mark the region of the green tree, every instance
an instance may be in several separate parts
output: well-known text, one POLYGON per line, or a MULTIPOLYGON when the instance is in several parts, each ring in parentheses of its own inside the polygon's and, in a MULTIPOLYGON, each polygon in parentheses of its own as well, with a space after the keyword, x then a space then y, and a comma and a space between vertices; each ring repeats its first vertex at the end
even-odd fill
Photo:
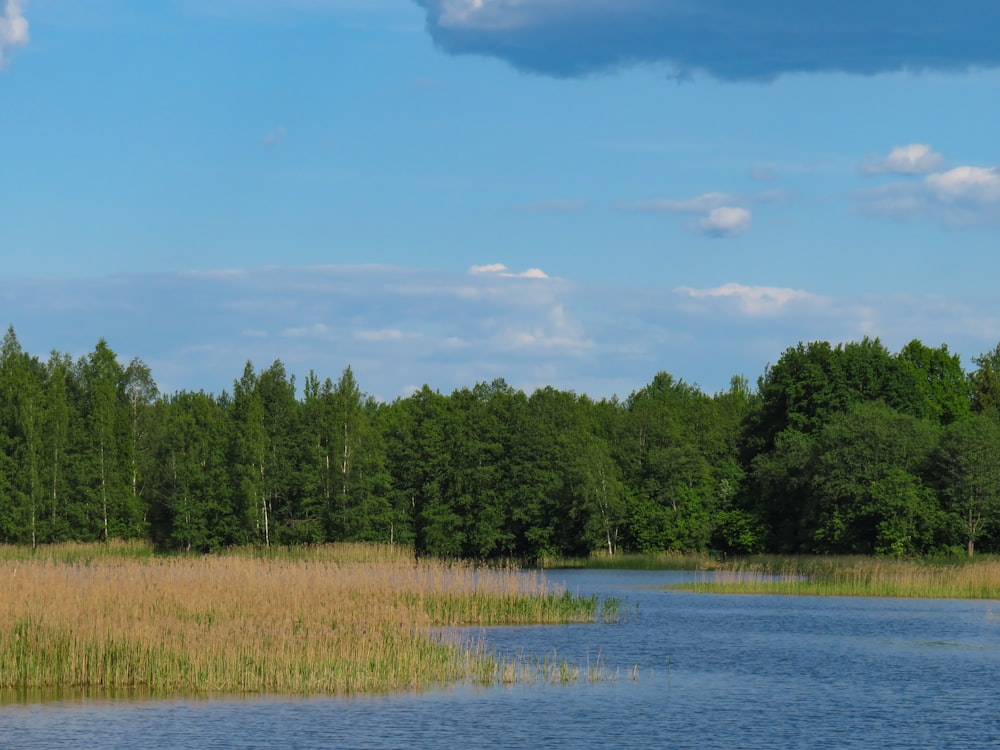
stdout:
POLYGON ((387 427, 387 453, 393 475, 394 503, 407 509, 417 555, 460 556, 465 543, 462 519, 452 506, 449 496, 450 464, 451 458, 446 437, 451 416, 447 398, 425 386, 410 397, 395 403, 387 427))
MULTIPOLYGON (((801 343, 785 351, 777 363, 758 380, 759 399, 748 414, 742 436, 741 461, 749 471, 746 499, 751 513, 766 522, 772 535, 771 547, 784 553, 811 549, 819 511, 810 483, 816 449, 816 437, 825 426, 856 404, 879 401, 892 408, 915 411, 932 410, 938 416, 948 413, 945 408, 958 408, 945 397, 947 377, 919 372, 918 365, 925 364, 924 350, 914 343, 903 358, 892 356, 879 340, 866 338, 861 341, 833 346, 826 342, 801 343), (920 377, 927 386, 922 398, 914 391, 920 377)), ((931 359, 944 369, 949 362, 946 350, 942 349, 931 359)))
POLYGON ((547 387, 536 390, 524 400, 518 399, 512 411, 508 475, 511 482, 511 524, 517 543, 518 554, 528 559, 539 559, 550 556, 587 554, 595 547, 590 541, 581 538, 581 526, 573 511, 578 504, 578 488, 574 487, 570 470, 574 465, 579 443, 585 439, 586 431, 581 422, 581 407, 578 397, 570 392, 547 387))
POLYGON ((395 528, 398 522, 387 499, 388 479, 385 467, 383 446, 372 425, 373 416, 379 407, 361 391, 352 370, 348 365, 329 392, 329 412, 331 416, 329 443, 332 449, 335 493, 334 511, 335 525, 342 537, 350 540, 387 542, 395 539, 395 528))
POLYGON ((306 380, 303 422, 309 436, 306 447, 304 493, 309 499, 303 503, 315 508, 310 514, 322 519, 323 534, 326 539, 374 542, 396 542, 401 531, 405 537, 406 522, 392 501, 391 478, 386 466, 384 436, 376 425, 381 407, 361 391, 351 369, 347 366, 336 384, 328 378, 321 385, 317 376, 312 372, 306 380))
POLYGON ((84 402, 83 415, 87 438, 83 467, 83 491, 96 511, 96 527, 90 526, 99 539, 136 538, 144 535, 142 505, 131 489, 132 446, 128 434, 128 412, 125 391, 125 373, 105 340, 101 339, 92 353, 77 364, 84 402))
POLYGON ((953 515, 962 530, 968 555, 973 556, 977 542, 991 526, 1000 521, 1000 424, 984 415, 976 414, 966 419, 949 425, 943 434, 935 456, 934 475, 939 483, 939 491, 948 509, 953 515))
POLYGON ((277 360, 260 373, 257 382, 264 422, 265 446, 262 465, 263 513, 272 525, 271 536, 266 542, 273 540, 285 544, 323 541, 323 523, 321 507, 311 496, 304 492, 302 467, 308 438, 302 429, 301 405, 296 396, 295 377, 289 376, 281 360, 277 360))
POLYGON ((0 535, 10 541, 37 545, 39 533, 39 517, 42 498, 40 475, 41 452, 42 386, 42 368, 36 359, 23 352, 14 330, 10 326, 0 345, 0 476, 0 491, 6 496, 5 500, 0 496, 3 509, 0 513, 0 535))
POLYGON ((412 541, 406 508, 397 502, 398 496, 392 492, 392 478, 388 466, 385 436, 383 425, 388 408, 367 396, 363 409, 363 418, 359 425, 358 436, 359 446, 355 454, 350 482, 351 492, 349 496, 353 509, 347 532, 352 539, 362 542, 393 543, 408 543, 412 541))
POLYGON ((517 545, 510 522, 513 499, 511 489, 513 474, 511 463, 511 425, 516 424, 515 405, 523 397, 499 377, 489 383, 480 382, 470 390, 462 389, 451 396, 461 430, 453 434, 454 442, 453 455, 461 456, 462 470, 459 477, 460 506, 466 511, 468 550, 471 556, 486 558, 513 555, 517 545))
POLYGON ((697 388, 661 371, 649 385, 631 395, 626 403, 625 433, 623 443, 622 463, 628 482, 632 484, 630 518, 631 544, 642 551, 669 549, 705 549, 712 535, 718 495, 710 460, 716 456, 714 423, 716 416, 711 400, 697 388))
POLYGON ((151 409, 149 444, 150 461, 149 482, 153 540, 158 546, 170 549, 213 551, 240 541, 241 519, 234 517, 231 499, 228 494, 229 482, 226 448, 229 435, 226 412, 214 398, 202 392, 181 391, 169 398, 158 400, 151 409))
POLYGON ((234 514, 241 519, 242 542, 255 542, 270 546, 270 501, 265 483, 266 476, 267 432, 265 426, 265 413, 256 375, 252 363, 248 361, 240 379, 235 381, 231 406, 231 418, 232 432, 230 464, 233 472, 234 500, 234 514))
POLYGON ((897 362, 878 339, 865 338, 860 342, 851 342, 833 347, 827 342, 801 343, 785 351, 775 366, 769 367, 759 381, 760 404, 754 418, 753 432, 761 452, 771 449, 778 434, 789 428, 804 434, 813 434, 825 425, 834 414, 844 412, 851 403, 880 400, 891 406, 898 405, 906 386, 900 376, 897 362))
POLYGON ((757 396, 751 390, 748 380, 742 376, 733 376, 728 391, 718 393, 712 398, 715 414, 713 437, 711 443, 714 447, 712 460, 713 474, 717 490, 717 505, 712 546, 722 551, 749 554, 763 552, 767 538, 766 525, 754 510, 746 489, 746 469, 741 460, 741 450, 744 425, 757 404, 757 396))
POLYGON ((52 352, 46 366, 46 377, 42 431, 42 449, 43 459, 41 464, 42 480, 46 501, 47 531, 45 541, 51 542, 68 540, 72 537, 74 525, 69 515, 70 507, 69 483, 73 458, 70 454, 71 426, 75 415, 71 408, 69 389, 72 376, 72 363, 69 356, 52 352))
POLYGON ((136 357, 129 364, 123 374, 123 387, 127 410, 131 489, 134 498, 141 500, 144 480, 149 468, 149 453, 148 438, 153 404, 158 395, 158 390, 150 369, 142 360, 136 357))
POLYGON ((925 346, 915 338, 896 355, 903 381, 900 396, 900 409, 915 416, 946 424, 969 416, 971 393, 969 381, 962 367, 959 356, 950 354, 946 344, 936 349, 925 346))
POLYGON ((767 538, 766 546, 773 551, 786 554, 805 552, 812 549, 818 511, 812 488, 812 482, 818 448, 815 437, 793 429, 785 429, 776 436, 772 449, 754 456, 750 465, 751 485, 749 489, 749 501, 752 515, 762 520, 767 538))
POLYGON ((627 518, 627 495, 619 465, 613 460, 608 443, 593 433, 582 432, 577 435, 578 442, 571 454, 573 459, 568 463, 569 485, 573 490, 574 500, 569 516, 577 521, 577 529, 587 546, 587 551, 602 549, 610 556, 617 554, 627 518))
POLYGON ((819 433, 810 489, 818 504, 814 541, 818 551, 895 554, 923 553, 932 547, 941 525, 941 514, 934 494, 922 483, 921 474, 937 439, 935 423, 898 412, 880 402, 863 402, 852 405, 846 412, 833 416, 819 433))
POLYGON ((977 413, 996 412, 1000 411, 1000 343, 994 349, 973 359, 978 368, 970 374, 971 402, 972 409, 977 413))

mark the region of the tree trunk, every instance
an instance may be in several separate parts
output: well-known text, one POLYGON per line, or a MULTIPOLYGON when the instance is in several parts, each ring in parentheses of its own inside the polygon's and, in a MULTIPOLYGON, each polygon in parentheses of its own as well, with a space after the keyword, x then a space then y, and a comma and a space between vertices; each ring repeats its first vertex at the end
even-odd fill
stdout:
POLYGON ((103 524, 104 542, 109 541, 109 519, 107 493, 107 484, 105 460, 105 450, 103 440, 100 446, 100 469, 101 475, 100 479, 103 517, 103 524))

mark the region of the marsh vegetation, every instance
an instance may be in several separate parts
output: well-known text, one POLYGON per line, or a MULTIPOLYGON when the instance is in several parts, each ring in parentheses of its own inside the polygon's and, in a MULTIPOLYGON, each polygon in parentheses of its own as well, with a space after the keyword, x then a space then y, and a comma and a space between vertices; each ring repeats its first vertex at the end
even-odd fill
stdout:
POLYGON ((717 565, 698 581, 677 585, 672 588, 711 593, 788 594, 810 595, 960 599, 1000 599, 1000 558, 984 557, 971 562, 961 557, 952 559, 902 560, 854 556, 831 556, 777 557, 761 556, 717 565))
POLYGON ((157 694, 213 694, 226 693, 333 694, 414 689, 466 680, 486 684, 515 681, 590 679, 599 676, 558 660, 521 662, 497 658, 481 643, 441 635, 443 627, 586 622, 605 616, 594 597, 578 597, 552 589, 541 576, 525 574, 513 568, 481 568, 460 562, 414 561, 412 552, 389 546, 343 545, 281 551, 239 550, 223 555, 152 557, 142 545, 73 545, 29 551, 9 547, 0 551, 0 577, 5 595, 0 603, 0 688, 39 689, 132 690, 157 694))

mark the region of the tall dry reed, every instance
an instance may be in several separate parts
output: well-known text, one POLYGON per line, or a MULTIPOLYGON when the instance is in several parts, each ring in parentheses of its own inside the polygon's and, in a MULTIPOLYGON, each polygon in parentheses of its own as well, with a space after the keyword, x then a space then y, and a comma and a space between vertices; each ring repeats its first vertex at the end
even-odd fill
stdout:
POLYGON ((751 562, 732 565, 727 569, 706 573, 700 582, 674 587, 699 591, 721 593, 737 593, 932 598, 1000 599, 1000 560, 986 559, 971 563, 945 564, 923 561, 901 561, 882 558, 838 557, 818 558, 777 558, 761 562, 751 562))
POLYGON ((436 626, 582 621, 594 619, 594 602, 554 594, 543 579, 511 570, 483 571, 469 566, 399 559, 367 563, 263 558, 243 554, 200 558, 147 559, 99 557, 81 564, 44 559, 0 560, 0 688, 134 689, 159 693, 341 693, 419 688, 459 680, 495 681, 510 669, 475 644, 454 642, 432 635, 436 626))

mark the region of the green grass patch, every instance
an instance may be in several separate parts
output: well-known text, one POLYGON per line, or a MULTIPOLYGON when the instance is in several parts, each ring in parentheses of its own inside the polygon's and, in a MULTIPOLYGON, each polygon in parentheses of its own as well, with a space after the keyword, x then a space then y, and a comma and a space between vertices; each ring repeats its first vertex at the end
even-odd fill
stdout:
POLYGON ((151 543, 143 541, 112 540, 108 542, 70 542, 38 545, 34 547, 21 545, 0 545, 0 561, 21 561, 54 562, 70 564, 87 564, 103 560, 147 560, 154 557, 154 548, 151 543))
POLYGON ((591 569, 614 570, 709 570, 718 567, 718 561, 709 554, 693 552, 667 552, 643 554, 596 555, 584 558, 544 558, 539 566, 546 569, 591 569))

